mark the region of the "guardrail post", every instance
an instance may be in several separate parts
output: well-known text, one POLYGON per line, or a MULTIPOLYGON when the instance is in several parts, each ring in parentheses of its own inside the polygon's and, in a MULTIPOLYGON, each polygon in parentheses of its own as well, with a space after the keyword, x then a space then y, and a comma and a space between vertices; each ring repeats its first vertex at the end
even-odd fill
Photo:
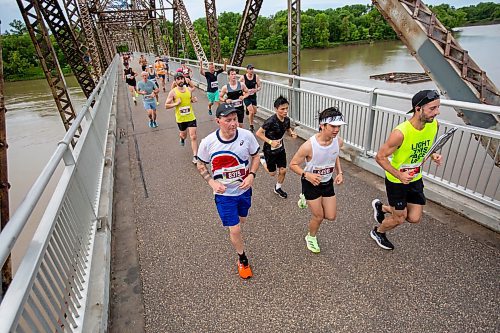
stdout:
POLYGON ((365 137, 364 148, 364 152, 363 152, 365 156, 368 156, 368 152, 372 150, 372 141, 374 129, 375 108, 374 110, 374 108, 377 104, 377 99, 378 95, 373 88, 370 92, 369 97, 369 103, 368 107, 369 111, 367 122, 367 131, 365 137))

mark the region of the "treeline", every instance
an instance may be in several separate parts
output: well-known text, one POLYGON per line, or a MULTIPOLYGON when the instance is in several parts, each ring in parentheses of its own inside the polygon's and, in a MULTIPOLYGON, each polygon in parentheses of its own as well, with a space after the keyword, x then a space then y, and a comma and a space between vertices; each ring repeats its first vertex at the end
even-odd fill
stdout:
MULTIPOLYGON (((318 10, 311 9, 301 12, 301 47, 306 48, 324 48, 343 43, 354 43, 366 41, 387 40, 398 38, 395 33, 373 5, 352 5, 334 9, 318 10)), ((35 53, 34 47, 23 22, 15 20, 9 24, 10 29, 2 35, 4 76, 8 80, 16 80, 40 78, 44 77, 35 53)), ((259 16, 247 49, 247 54, 253 54, 285 51, 287 47, 288 33, 287 11, 279 11, 274 15, 267 17, 259 16)), ((445 4, 430 7, 436 14, 439 20, 449 29, 465 25, 491 23, 500 23, 500 4, 488 2, 456 9, 452 6, 445 4)), ((222 55, 229 58, 233 49, 242 14, 230 12, 224 12, 218 16, 220 42, 222 55)), ((210 53, 209 40, 205 18, 194 20, 193 24, 203 47, 210 59, 210 53)), ((59 62, 64 72, 69 73, 70 69, 59 47, 51 35, 51 40, 57 53, 59 62)), ((195 53, 190 43, 186 43, 188 48, 182 56, 195 59, 195 53)), ((172 31, 171 22, 167 22, 170 31, 172 31)))

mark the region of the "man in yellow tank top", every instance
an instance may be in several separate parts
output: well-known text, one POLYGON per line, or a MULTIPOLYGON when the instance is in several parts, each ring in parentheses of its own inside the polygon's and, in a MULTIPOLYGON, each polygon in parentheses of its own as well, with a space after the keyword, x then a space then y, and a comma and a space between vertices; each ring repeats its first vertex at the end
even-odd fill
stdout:
MULTIPOLYGON (((380 225, 372 230, 370 235, 382 249, 393 250, 395 246, 386 238, 386 232, 404 223, 405 220, 411 223, 416 223, 420 222, 426 200, 423 191, 422 173, 421 166, 425 155, 432 145, 438 130, 438 124, 435 118, 439 115, 440 97, 435 90, 423 90, 414 95, 412 99, 412 109, 407 113, 413 113, 412 117, 396 127, 392 132, 387 140, 380 148, 376 157, 376 161, 385 171, 386 177, 385 181, 388 200, 388 205, 383 205, 379 199, 372 200, 372 204, 375 219, 380 225), (389 217, 385 217, 386 213, 390 213, 389 217)), ((441 165, 442 159, 440 154, 434 153, 430 157, 437 165, 441 165)))
POLYGON ((175 117, 179 129, 180 145, 184 146, 188 131, 190 137, 193 156, 192 162, 197 165, 197 153, 198 149, 197 134, 197 123, 193 108, 191 103, 196 102, 197 98, 191 94, 194 89, 187 85, 183 74, 184 73, 178 72, 174 75, 174 79, 176 86, 170 91, 166 101, 165 108, 170 109, 175 107, 175 117))

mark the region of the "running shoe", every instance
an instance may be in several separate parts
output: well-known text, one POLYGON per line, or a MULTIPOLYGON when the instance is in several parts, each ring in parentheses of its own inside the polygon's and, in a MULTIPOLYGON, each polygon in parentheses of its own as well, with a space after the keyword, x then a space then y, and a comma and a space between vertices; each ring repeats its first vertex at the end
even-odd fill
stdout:
POLYGON ((153 121, 153 127, 156 128, 158 127, 158 125, 156 121, 153 121))
POLYGON ((192 163, 196 165, 198 161, 198 160, 197 156, 193 156, 192 163))
POLYGON ((157 101, 156 103, 157 107, 159 105, 159 101, 157 101))
POLYGON ((243 279, 247 279, 252 277, 253 275, 250 265, 245 265, 238 261, 237 264, 238 272, 241 278, 243 279))
POLYGON ((133 101, 135 105, 137 105, 137 101, 135 97, 133 97, 133 101))
POLYGON ((180 138, 179 141, 180 146, 184 146, 185 144, 185 139, 180 138))
POLYGON ((309 235, 309 232, 305 237, 307 249, 308 248, 311 252, 316 253, 320 253, 320 248, 317 241, 317 237, 315 235, 314 237, 309 235))
POLYGON ((302 209, 308 208, 307 207, 307 202, 305 198, 304 194, 301 193, 299 196, 299 199, 297 203, 299 208, 302 209))
POLYGON ((260 153, 260 162, 264 167, 266 164, 266 162, 265 157, 263 153, 260 153))
POLYGON ((208 109, 208 115, 212 116, 210 115, 212 115, 212 110, 210 109, 208 109))
POLYGON ((394 248, 393 244, 388 240, 385 233, 381 233, 377 231, 377 227, 376 227, 371 231, 370 235, 372 239, 376 241, 377 245, 378 245, 382 248, 388 250, 393 250, 394 248))
POLYGON ((137 91, 135 91, 135 97, 139 97, 139 95, 137 91))
POLYGON ((253 134, 254 130, 254 125, 250 125, 249 128, 249 129, 253 134))
POLYGON ((374 219, 379 223, 383 223, 381 222, 385 219, 385 215, 382 209, 382 203, 379 199, 375 199, 372 201, 372 205, 374 214, 374 219))
POLYGON ((150 128, 154 128, 154 123, 151 119, 149 122, 149 126, 150 128))
POLYGON ((280 197, 284 199, 288 198, 287 197, 287 193, 280 188, 278 189, 275 188, 274 190, 274 194, 275 193, 280 197))

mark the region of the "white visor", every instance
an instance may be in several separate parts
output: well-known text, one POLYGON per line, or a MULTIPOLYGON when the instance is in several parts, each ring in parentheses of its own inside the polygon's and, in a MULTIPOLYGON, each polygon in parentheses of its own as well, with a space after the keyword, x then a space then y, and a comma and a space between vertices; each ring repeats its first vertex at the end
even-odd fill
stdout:
POLYGON ((334 117, 329 117, 324 119, 320 121, 320 125, 325 124, 329 124, 333 126, 347 125, 345 124, 347 124, 344 120, 343 116, 336 116, 334 117))

